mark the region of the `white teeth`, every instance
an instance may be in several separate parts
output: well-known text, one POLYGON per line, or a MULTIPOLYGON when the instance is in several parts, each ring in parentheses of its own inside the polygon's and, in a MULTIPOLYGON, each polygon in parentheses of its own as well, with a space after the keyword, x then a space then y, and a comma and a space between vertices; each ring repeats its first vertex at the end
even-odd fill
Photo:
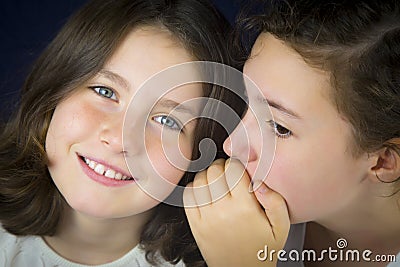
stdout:
POLYGON ((109 178, 114 178, 115 176, 115 171, 110 169, 108 169, 104 175, 105 176, 109 178))
POLYGON ((123 175, 120 173, 116 173, 115 175, 115 179, 121 180, 123 175))
POLYGON ((88 165, 91 169, 94 169, 96 165, 97 164, 93 161, 90 161, 88 165))
POLYGON ((107 169, 106 171, 106 167, 103 165, 94 161, 90 160, 86 158, 83 158, 86 164, 97 173, 101 175, 103 175, 109 178, 120 180, 126 180, 130 178, 130 177, 124 175, 112 169, 107 169))
POLYGON ((99 164, 97 164, 94 170, 96 173, 103 175, 105 170, 105 167, 103 165, 99 164))

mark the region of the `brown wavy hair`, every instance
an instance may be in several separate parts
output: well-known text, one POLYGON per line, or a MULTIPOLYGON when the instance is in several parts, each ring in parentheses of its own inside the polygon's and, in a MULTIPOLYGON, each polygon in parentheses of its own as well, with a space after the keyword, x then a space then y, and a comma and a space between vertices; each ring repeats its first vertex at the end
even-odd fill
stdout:
MULTIPOLYGON (((19 108, 9 122, 2 128, 0 138, 0 221, 4 229, 15 235, 54 235, 66 203, 50 177, 47 167, 47 159, 44 146, 47 130, 54 111, 57 105, 79 86, 91 78, 100 70, 129 32, 139 26, 154 26, 166 29, 198 60, 214 61, 229 64, 231 58, 228 54, 226 34, 229 30, 229 24, 219 12, 206 0, 92 0, 73 15, 37 60, 22 89, 19 108)), ((156 264, 158 253, 168 261, 174 263, 182 260, 189 266, 205 266, 204 262, 192 236, 183 208, 173 207, 162 203, 155 207, 154 217, 145 225, 140 242, 145 250, 148 261, 156 264)), ((213 121, 200 120, 197 126, 193 158, 199 157, 198 144, 203 137, 211 137, 216 144, 220 153, 216 157, 223 156, 222 144, 228 133, 213 121)), ((224 101, 235 107, 239 114, 245 106, 235 100, 235 96, 220 87, 204 85, 204 95, 224 101)), ((193 179, 194 173, 186 173, 179 185, 185 185, 193 179)))
POLYGON ((316 0, 287 0, 283 1, 267 0, 253 1, 258 6, 258 11, 247 7, 238 20, 238 27, 236 33, 236 45, 241 51, 241 60, 246 60, 249 55, 249 49, 256 36, 261 32, 268 32, 299 53, 310 66, 327 71, 330 75, 331 88, 330 99, 340 113, 351 123, 353 132, 353 140, 350 145, 352 153, 356 156, 364 152, 371 153, 385 147, 400 154, 400 2, 396 0, 379 1, 375 0, 357 0, 353 1, 333 0, 322 1, 316 0))

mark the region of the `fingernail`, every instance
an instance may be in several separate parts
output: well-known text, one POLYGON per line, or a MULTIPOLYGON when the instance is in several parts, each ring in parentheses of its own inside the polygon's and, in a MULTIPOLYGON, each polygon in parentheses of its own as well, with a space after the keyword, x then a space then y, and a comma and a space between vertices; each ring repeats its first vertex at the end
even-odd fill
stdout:
POLYGON ((258 188, 255 189, 257 193, 261 194, 265 194, 267 192, 268 188, 265 184, 261 182, 258 187, 258 188))
POLYGON ((249 186, 248 191, 249 193, 253 193, 254 191, 254 184, 253 180, 251 180, 249 186))

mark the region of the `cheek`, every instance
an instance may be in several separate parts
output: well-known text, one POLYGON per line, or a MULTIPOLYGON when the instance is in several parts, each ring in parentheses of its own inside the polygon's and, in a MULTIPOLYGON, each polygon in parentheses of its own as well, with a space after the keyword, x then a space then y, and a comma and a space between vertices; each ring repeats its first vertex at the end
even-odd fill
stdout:
POLYGON ((352 164, 350 158, 347 160, 343 153, 339 153, 339 149, 324 147, 325 148, 308 146, 302 148, 298 146, 296 151, 302 151, 297 153, 290 151, 277 151, 271 170, 266 181, 268 186, 282 195, 285 199, 288 205, 291 217, 292 223, 314 220, 321 216, 326 212, 332 211, 338 207, 343 199, 343 195, 348 193, 355 184, 354 179, 351 175, 352 164))
POLYGON ((172 184, 177 185, 185 171, 176 161, 174 157, 170 157, 165 155, 162 150, 157 149, 153 152, 149 151, 150 155, 151 163, 152 167, 158 176, 172 184))
POLYGON ((297 157, 293 154, 280 153, 276 153, 270 172, 266 180, 267 185, 272 189, 276 191, 282 195, 286 200, 291 207, 293 202, 297 207, 304 201, 304 197, 309 189, 308 186, 308 181, 309 180, 305 179, 306 173, 310 174, 307 167, 311 162, 305 157, 297 157))
POLYGON ((165 200, 167 196, 171 194, 181 179, 185 172, 185 171, 174 164, 174 160, 166 157, 163 147, 159 141, 154 138, 150 144, 148 143, 146 147, 146 155, 142 155, 141 166, 144 171, 146 178, 140 185, 143 190, 149 195, 153 198, 161 202, 165 200))
POLYGON ((95 125, 99 125, 100 122, 99 117, 99 112, 88 105, 80 104, 79 101, 74 101, 71 99, 58 105, 53 114, 46 137, 46 150, 49 156, 57 153, 63 151, 67 152, 69 147, 73 145, 76 142, 85 140, 89 135, 95 129, 95 125))
POLYGON ((179 133, 174 131, 166 130, 163 132, 157 127, 149 127, 146 136, 146 158, 150 159, 151 166, 156 172, 158 176, 167 181, 174 184, 178 183, 188 168, 192 158, 193 140, 193 136, 185 133, 179 133))
POLYGON ((188 151, 187 147, 184 148, 185 152, 180 150, 181 145, 176 142, 170 142, 172 141, 164 138, 162 142, 159 135, 155 133, 151 135, 146 137, 146 158, 150 161, 148 167, 151 169, 146 171, 150 175, 155 175, 163 180, 167 181, 172 184, 176 185, 180 180, 185 172, 188 166, 189 162, 186 157, 190 156, 190 151, 188 156, 188 151))

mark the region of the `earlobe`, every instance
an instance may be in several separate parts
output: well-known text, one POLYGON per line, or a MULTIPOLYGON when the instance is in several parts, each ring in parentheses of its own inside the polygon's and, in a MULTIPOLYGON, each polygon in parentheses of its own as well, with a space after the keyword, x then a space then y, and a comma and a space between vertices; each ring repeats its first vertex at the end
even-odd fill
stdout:
POLYGON ((371 172, 374 172, 375 177, 381 182, 386 183, 391 183, 395 182, 400 179, 400 154, 397 148, 393 146, 387 146, 376 153, 377 157, 373 157, 376 159, 374 163, 375 165, 371 168, 371 172))

